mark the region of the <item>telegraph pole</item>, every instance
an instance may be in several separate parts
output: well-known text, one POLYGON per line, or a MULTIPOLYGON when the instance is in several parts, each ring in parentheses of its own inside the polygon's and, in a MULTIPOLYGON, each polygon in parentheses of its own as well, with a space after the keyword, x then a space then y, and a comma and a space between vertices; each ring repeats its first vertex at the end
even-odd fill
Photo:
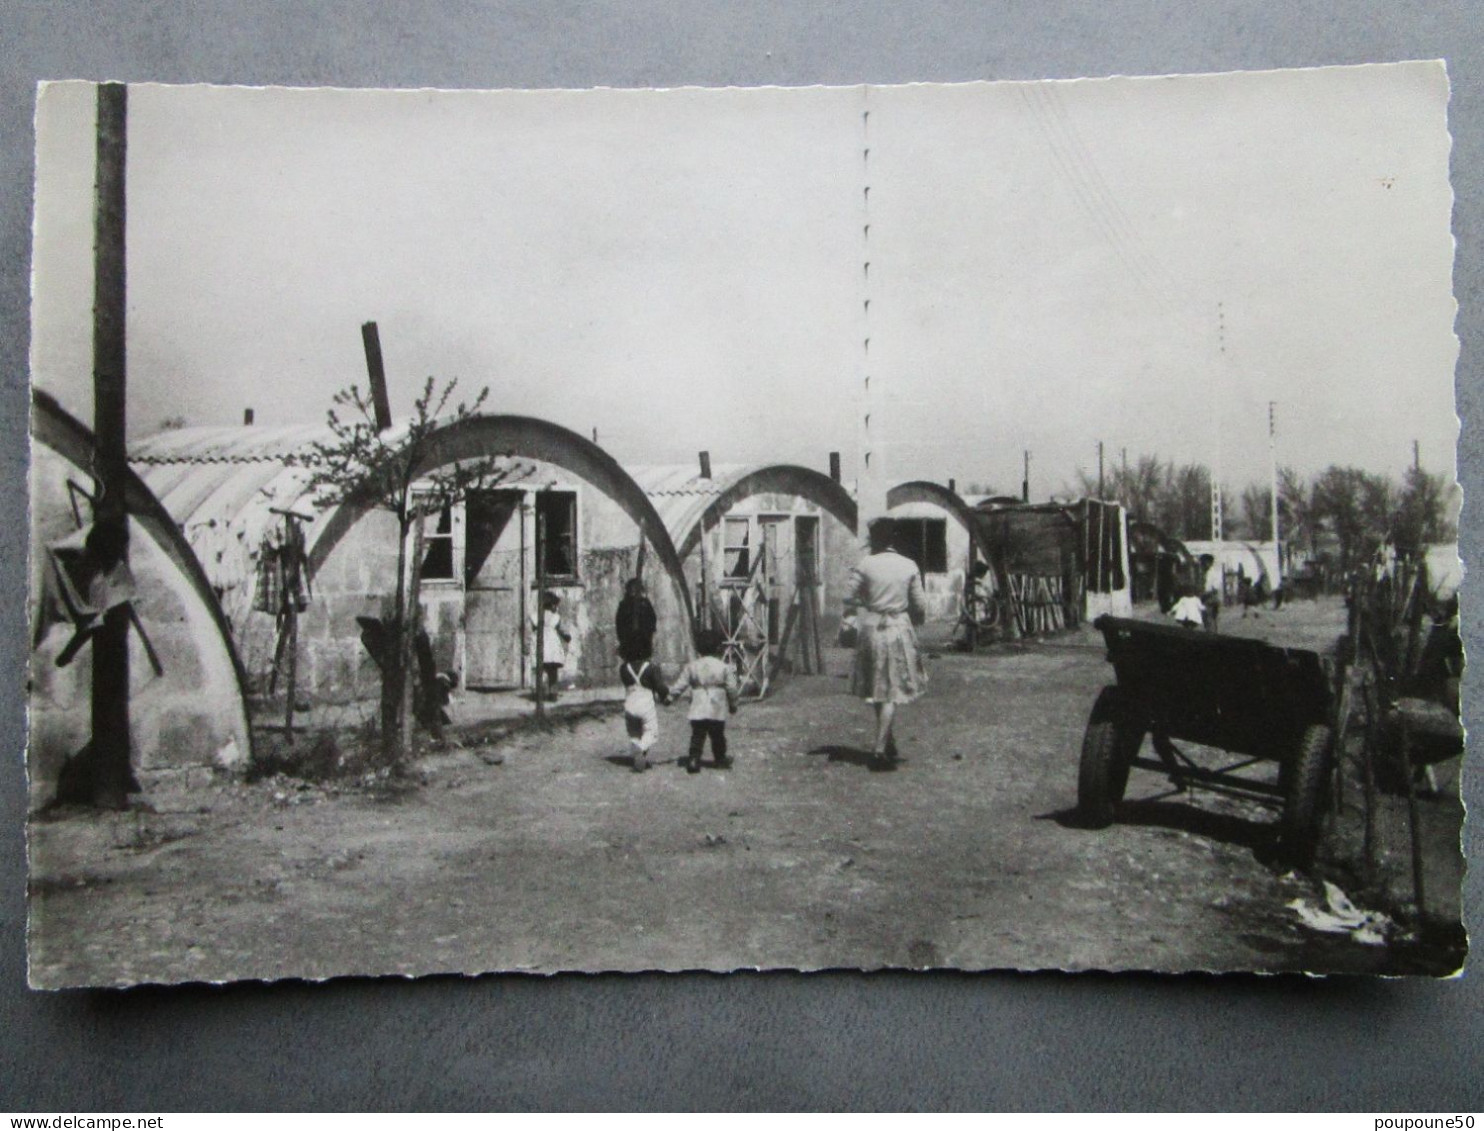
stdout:
POLYGON ((1102 440, 1098 440, 1098 496, 1099 500, 1105 499, 1104 468, 1104 444, 1102 440))
MULTIPOLYGON (((1220 395, 1212 399, 1215 407, 1215 467, 1211 483, 1211 539, 1220 543, 1224 538, 1224 505, 1221 482, 1223 475, 1223 442, 1220 415, 1220 395)), ((1225 360, 1227 352, 1224 301, 1217 301, 1217 349, 1221 365, 1218 372, 1223 380, 1226 374, 1225 360)))
POLYGON ((1030 453, 1029 449, 1024 449, 1023 455, 1022 501, 1029 503, 1029 481, 1030 453))
MULTIPOLYGON (((108 82, 97 87, 94 278, 94 469, 97 485, 88 549, 94 570, 127 576, 128 532, 124 491, 128 468, 125 440, 126 416, 126 269, 125 242, 127 86, 108 82)), ((137 788, 130 765, 129 670, 128 642, 129 606, 120 602, 105 612, 92 641, 91 702, 92 753, 94 765, 92 803, 102 808, 123 809, 129 792, 137 788)))
POLYGON ((1270 401, 1268 405, 1270 471, 1271 526, 1278 572, 1274 585, 1280 585, 1282 581, 1282 564, 1280 548, 1279 514, 1278 507, 1278 482, 1276 456, 1275 401, 1270 401))
POLYGON ((860 315, 858 324, 861 344, 859 375, 860 383, 860 428, 861 464, 857 495, 861 531, 868 529, 870 522, 886 513, 888 486, 885 462, 885 403, 879 374, 874 374, 870 355, 871 333, 871 221, 870 198, 871 186, 869 110, 869 89, 862 93, 861 130, 859 137, 861 160, 861 189, 859 219, 861 232, 859 289, 860 315))

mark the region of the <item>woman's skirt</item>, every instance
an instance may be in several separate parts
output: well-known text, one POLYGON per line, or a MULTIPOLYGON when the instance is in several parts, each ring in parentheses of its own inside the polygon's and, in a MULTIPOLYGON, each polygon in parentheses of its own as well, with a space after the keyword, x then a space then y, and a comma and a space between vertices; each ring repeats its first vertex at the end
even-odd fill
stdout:
POLYGON ((869 702, 909 703, 921 695, 927 682, 926 672, 910 617, 906 614, 886 615, 864 613, 860 617, 852 683, 852 694, 869 702))

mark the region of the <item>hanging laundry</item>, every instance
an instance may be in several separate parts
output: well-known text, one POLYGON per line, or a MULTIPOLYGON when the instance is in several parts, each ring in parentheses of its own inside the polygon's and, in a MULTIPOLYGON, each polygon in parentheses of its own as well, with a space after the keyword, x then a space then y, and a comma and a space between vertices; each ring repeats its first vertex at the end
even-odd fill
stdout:
POLYGON ((45 548, 47 564, 34 644, 39 644, 52 624, 67 624, 73 627, 73 640, 58 658, 58 666, 65 666, 109 610, 131 601, 136 593, 135 582, 116 534, 109 534, 94 524, 87 524, 71 534, 47 544, 45 548))

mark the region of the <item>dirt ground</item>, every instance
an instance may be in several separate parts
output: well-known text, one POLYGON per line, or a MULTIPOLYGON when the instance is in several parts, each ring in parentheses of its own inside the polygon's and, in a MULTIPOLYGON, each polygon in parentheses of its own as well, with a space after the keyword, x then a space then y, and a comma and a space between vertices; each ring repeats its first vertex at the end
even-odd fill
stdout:
MULTIPOLYGON (((934 652, 928 695, 900 713, 901 766, 893 773, 869 770, 870 710, 847 695, 848 653, 832 651, 829 676, 789 676, 766 702, 745 705, 728 729, 736 766, 689 776, 674 764, 689 734, 682 705, 663 710, 657 767, 635 774, 614 708, 577 707, 543 731, 528 725, 490 745, 444 751, 419 762, 420 782, 403 788, 316 785, 280 776, 253 783, 198 777, 160 785, 137 810, 105 815, 71 809, 31 821, 31 979, 38 986, 494 971, 933 967, 1449 973, 1461 956, 1417 945, 1399 925, 1381 947, 1302 927, 1289 901, 1317 898, 1317 879, 1285 870, 1272 853, 1272 807, 1215 793, 1172 794, 1166 778, 1136 769, 1119 822, 1098 832, 1076 826, 1077 760, 1088 711, 1099 688, 1113 679, 1098 635, 1087 629, 1051 641, 971 655, 934 652)), ((1433 914, 1456 922, 1461 864, 1457 787, 1425 802, 1433 914)), ((1229 615, 1222 629, 1310 647, 1333 641, 1344 620, 1338 602, 1304 603, 1248 623, 1229 615)), ((1406 834, 1391 805, 1380 867, 1393 890, 1410 878, 1406 834)))

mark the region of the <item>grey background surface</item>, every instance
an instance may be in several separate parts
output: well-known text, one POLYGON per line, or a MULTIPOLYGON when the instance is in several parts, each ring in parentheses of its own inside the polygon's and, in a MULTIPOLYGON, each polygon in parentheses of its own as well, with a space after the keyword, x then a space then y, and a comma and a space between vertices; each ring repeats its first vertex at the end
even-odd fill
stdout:
MULTIPOLYGON (((6 747, 0 783, 0 1110, 109 1110, 440 1108, 1107 1108, 1457 1110, 1484 1109, 1484 991, 1476 974, 1445 983, 1226 977, 790 974, 393 980, 41 994, 24 989, 23 703, 27 328, 33 83, 46 78, 313 85, 462 87, 895 82, 1212 71, 1446 57, 1451 74, 1461 435, 1465 560, 1477 560, 1484 257, 1484 23, 1472 2, 1050 3, 671 3, 541 4, 0 3, 0 424, 8 489, 0 494, 0 566, 8 582, 0 600, 0 719, 6 747)), ((1483 883, 1476 869, 1467 882, 1468 922, 1477 932, 1483 883)), ((1468 717, 1477 724, 1481 669, 1467 677, 1468 717)), ((1476 646, 1479 614, 1470 594, 1465 611, 1467 641, 1476 646)), ((1480 801, 1479 771, 1468 767, 1465 796, 1480 801)))

